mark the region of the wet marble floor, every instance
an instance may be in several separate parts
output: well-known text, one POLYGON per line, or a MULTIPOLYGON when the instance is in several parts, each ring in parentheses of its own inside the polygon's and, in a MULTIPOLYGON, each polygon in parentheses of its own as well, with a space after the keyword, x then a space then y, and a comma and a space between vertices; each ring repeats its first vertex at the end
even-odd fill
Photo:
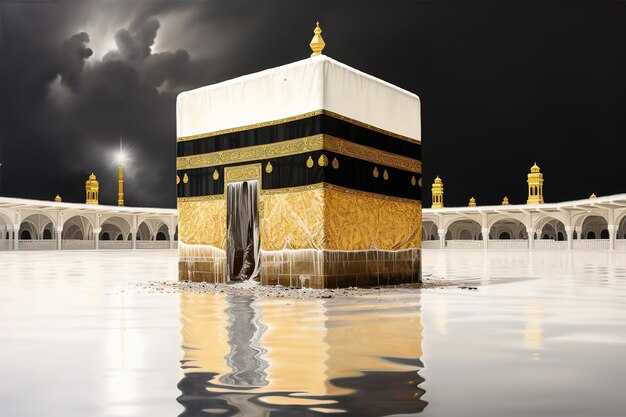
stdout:
POLYGON ((432 416, 623 416, 626 404, 621 385, 626 368, 626 253, 539 251, 428 250, 424 252, 424 277, 442 277, 458 285, 348 298, 300 299, 149 291, 136 283, 176 279, 176 253, 172 251, 30 252, 0 252, 0 415, 6 416, 310 416, 333 414, 348 416, 418 415, 432 416))

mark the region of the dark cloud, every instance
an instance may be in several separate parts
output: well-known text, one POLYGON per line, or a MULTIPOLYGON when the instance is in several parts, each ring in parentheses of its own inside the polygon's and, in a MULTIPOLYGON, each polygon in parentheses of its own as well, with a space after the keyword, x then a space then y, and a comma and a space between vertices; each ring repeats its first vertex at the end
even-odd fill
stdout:
MULTIPOLYGON (((103 203, 113 203, 115 198, 115 168, 112 161, 119 139, 124 138, 126 147, 130 148, 132 161, 127 166, 127 183, 128 203, 138 205, 173 206, 175 195, 171 186, 174 174, 175 100, 177 92, 200 85, 202 81, 194 72, 194 65, 199 65, 185 49, 152 52, 160 26, 159 18, 147 11, 162 13, 172 8, 126 6, 118 2, 119 7, 127 7, 136 15, 124 25, 121 12, 108 25, 120 25, 111 36, 116 49, 109 51, 100 51, 101 59, 95 58, 87 30, 65 36, 37 6, 0 9, 4 21, 9 10, 15 22, 25 21, 27 15, 31 17, 30 27, 40 28, 39 38, 17 24, 2 28, 1 33, 8 35, 2 46, 3 55, 11 58, 2 68, 2 121, 0 154, 4 163, 0 188, 4 194, 47 199, 50 193, 61 193, 66 201, 83 201, 83 178, 92 171, 97 173, 101 181, 103 203)), ((59 3, 51 15, 59 17, 58 25, 70 27, 102 6, 94 3, 80 11, 73 9, 69 18, 69 4, 59 3)), ((89 31, 89 21, 84 28, 89 31)))
POLYGON ((551 201, 622 192, 626 177, 622 170, 623 156, 613 150, 626 136, 623 114, 626 110, 626 29, 624 3, 614 2, 346 2, 240 2, 116 1, 0 2, 0 163, 0 194, 51 200, 57 192, 67 201, 84 201, 84 179, 93 169, 101 180, 103 203, 116 202, 115 166, 112 155, 122 137, 133 158, 127 169, 127 202, 132 205, 175 206, 175 100, 178 92, 308 57, 312 26, 319 18, 327 44, 326 53, 340 61, 419 94, 422 100, 425 200, 430 200, 428 185, 437 173, 446 181, 446 202, 450 205, 464 204, 471 193, 483 204, 497 204, 506 193, 513 203, 525 201, 525 172, 536 158, 546 174, 546 194, 551 201))
POLYGON ((124 60, 131 62, 139 62, 150 56, 151 52, 151 48, 154 43, 155 38, 160 25, 158 20, 151 18, 140 24, 138 23, 134 24, 135 29, 132 33, 125 29, 121 29, 116 33, 115 38, 116 44, 118 48, 119 54, 124 60))
POLYGON ((64 41, 61 46, 61 51, 59 55, 59 66, 58 71, 62 78, 61 79, 62 84, 70 88, 75 91, 78 87, 79 78, 84 68, 86 59, 92 56, 94 52, 86 46, 89 42, 89 34, 82 32, 72 36, 64 41))

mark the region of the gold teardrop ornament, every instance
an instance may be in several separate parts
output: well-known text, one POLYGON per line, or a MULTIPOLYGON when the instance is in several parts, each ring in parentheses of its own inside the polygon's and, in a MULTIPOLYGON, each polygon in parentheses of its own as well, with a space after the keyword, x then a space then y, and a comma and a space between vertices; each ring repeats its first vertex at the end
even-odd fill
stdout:
POLYGON ((218 180, 220 177, 219 173, 217 169, 215 169, 213 173, 213 176, 212 176, 214 180, 218 180))
POLYGON ((376 178, 378 178, 379 174, 379 172, 376 166, 373 171, 373 176, 376 178))
POLYGON ((187 184, 189 180, 187 173, 185 173, 183 177, 183 183, 187 184))
POLYGON ((339 167, 339 163, 336 157, 334 157, 332 162, 332 166, 334 169, 338 169, 339 167))
POLYGON ((421 177, 418 181, 418 184, 421 189, 422 186, 422 179, 421 177))
POLYGON ((310 155, 306 162, 307 169, 308 168, 312 168, 314 164, 313 160, 310 155))
POLYGON ((268 161, 265 168, 265 172, 269 174, 273 171, 273 167, 271 163, 271 162, 268 161))
POLYGON ((417 182, 415 176, 412 176, 411 181, 411 185, 414 186, 415 186, 417 182))
POLYGON ((388 173, 385 168, 383 175, 384 180, 388 180, 389 178, 389 177, 388 173))
POLYGON ((176 175, 176 183, 177 185, 180 184, 180 179, 179 175, 176 175))
POLYGON ((322 167, 323 167, 327 166, 329 162, 327 157, 323 154, 319 157, 318 161, 318 165, 322 167))

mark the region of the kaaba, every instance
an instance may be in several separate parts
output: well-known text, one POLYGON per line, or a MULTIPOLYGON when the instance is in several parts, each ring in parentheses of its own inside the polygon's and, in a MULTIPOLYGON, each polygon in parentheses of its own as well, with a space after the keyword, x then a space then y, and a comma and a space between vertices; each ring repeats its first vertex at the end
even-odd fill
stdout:
POLYGON ((321 54, 324 44, 317 26, 312 44, 313 56, 303 60, 182 93, 177 97, 177 199, 179 222, 179 280, 226 282, 256 280, 263 284, 296 287, 327 288, 374 286, 421 282, 421 147, 420 100, 416 95, 321 54))

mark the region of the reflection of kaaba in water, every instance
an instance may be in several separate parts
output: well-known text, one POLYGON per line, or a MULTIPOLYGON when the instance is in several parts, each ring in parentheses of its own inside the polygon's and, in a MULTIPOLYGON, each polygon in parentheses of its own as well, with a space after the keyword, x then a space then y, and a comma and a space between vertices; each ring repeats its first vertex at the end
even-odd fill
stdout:
POLYGON ((418 372, 423 366, 421 362, 422 328, 418 295, 412 303, 375 301, 364 298, 356 300, 292 300, 204 294, 181 294, 181 312, 184 377, 178 385, 182 393, 178 400, 186 409, 180 416, 236 415, 255 416, 280 416, 321 415, 331 412, 357 416, 378 416, 421 412, 427 404, 421 398, 424 392, 418 385, 423 381, 418 372))

